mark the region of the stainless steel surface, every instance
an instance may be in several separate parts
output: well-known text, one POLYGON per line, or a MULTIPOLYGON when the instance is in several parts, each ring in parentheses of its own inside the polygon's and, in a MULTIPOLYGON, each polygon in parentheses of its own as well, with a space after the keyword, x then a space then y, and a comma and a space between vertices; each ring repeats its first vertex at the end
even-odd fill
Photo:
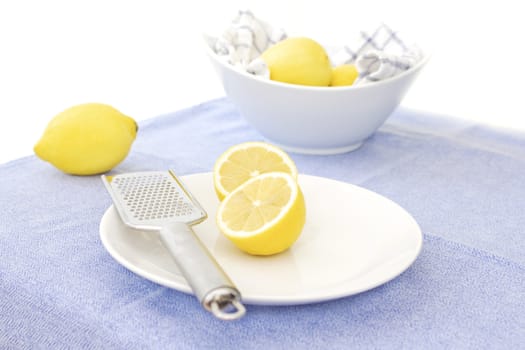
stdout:
POLYGON ((172 171, 164 172, 150 172, 130 173, 111 176, 102 176, 105 184, 121 217, 125 224, 136 229, 159 230, 169 221, 181 222, 191 225, 197 224, 207 218, 207 214, 172 171))
POLYGON ((237 319, 245 314, 245 309, 241 302, 241 295, 230 279, 190 227, 208 218, 205 211, 177 177, 172 170, 165 172, 143 172, 122 174, 111 176, 102 175, 102 179, 124 224, 135 229, 158 231, 162 241, 171 254, 180 271, 205 309, 220 319, 227 320, 237 319))

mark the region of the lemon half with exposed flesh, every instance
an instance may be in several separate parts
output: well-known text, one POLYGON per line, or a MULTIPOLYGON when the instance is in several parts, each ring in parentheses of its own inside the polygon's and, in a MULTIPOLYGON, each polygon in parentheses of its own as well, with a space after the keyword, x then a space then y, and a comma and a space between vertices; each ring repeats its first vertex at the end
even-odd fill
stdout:
POLYGON ((278 147, 269 143, 263 142, 245 142, 231 147, 219 156, 214 166, 213 175, 214 185, 217 196, 221 200, 240 185, 248 180, 261 174, 275 171, 289 173, 295 180, 297 177, 297 169, 295 164, 288 154, 278 147))
POLYGON ((295 178, 286 173, 278 172, 272 172, 257 176, 243 183, 224 199, 219 206, 216 219, 220 231, 241 250, 252 255, 270 255, 282 252, 291 247, 301 234, 306 218, 306 212, 303 194, 295 178))

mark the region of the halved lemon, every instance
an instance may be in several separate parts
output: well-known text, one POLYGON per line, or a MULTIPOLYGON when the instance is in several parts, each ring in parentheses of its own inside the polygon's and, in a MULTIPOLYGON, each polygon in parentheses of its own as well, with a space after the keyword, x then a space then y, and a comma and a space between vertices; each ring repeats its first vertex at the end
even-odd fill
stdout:
POLYGON ((245 142, 231 147, 222 154, 217 160, 214 166, 213 174, 214 178, 214 186, 218 197, 221 201, 231 192, 240 185, 250 179, 264 173, 273 172, 284 172, 289 174, 295 179, 297 179, 297 169, 295 164, 288 154, 276 146, 265 142, 245 142))
POLYGON ((284 251, 293 245, 299 237, 305 224, 306 212, 304 197, 296 180, 290 174, 279 172, 271 172, 260 175, 249 180, 239 186, 220 203, 217 214, 217 222, 219 230, 242 251, 254 255, 270 255, 279 253, 284 251))

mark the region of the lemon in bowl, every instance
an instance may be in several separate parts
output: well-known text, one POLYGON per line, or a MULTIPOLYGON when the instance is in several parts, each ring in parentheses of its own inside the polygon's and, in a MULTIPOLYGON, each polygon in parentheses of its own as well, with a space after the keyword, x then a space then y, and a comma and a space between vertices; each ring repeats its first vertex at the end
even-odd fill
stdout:
POLYGON ((268 67, 270 74, 270 79, 276 81, 293 84, 313 86, 328 86, 332 78, 332 69, 330 61, 325 49, 317 42, 312 39, 304 37, 293 37, 281 41, 270 47, 262 53, 261 57, 268 67))
POLYGON ((343 64, 333 68, 332 70, 330 86, 334 87, 337 86, 350 86, 354 84, 359 75, 359 73, 355 64, 343 64))
POLYGON ((380 81, 362 85, 358 84, 335 86, 325 86, 290 83, 253 75, 229 63, 213 50, 215 43, 212 38, 205 37, 206 51, 228 98, 235 106, 243 118, 268 141, 287 151, 308 154, 337 154, 356 150, 381 126, 398 106, 429 59, 429 55, 425 56, 409 69, 393 77, 380 81))

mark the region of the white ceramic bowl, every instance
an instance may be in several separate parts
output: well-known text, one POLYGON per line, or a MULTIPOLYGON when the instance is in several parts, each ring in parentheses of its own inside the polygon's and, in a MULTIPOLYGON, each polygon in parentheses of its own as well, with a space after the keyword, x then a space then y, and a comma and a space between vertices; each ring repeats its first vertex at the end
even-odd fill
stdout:
POLYGON ((310 154, 337 154, 355 150, 382 125, 399 104, 420 71, 428 60, 428 55, 415 66, 399 75, 383 81, 362 85, 342 87, 314 87, 288 84, 257 77, 236 68, 220 59, 208 45, 207 53, 223 85, 226 94, 236 106, 241 114, 264 138, 290 152, 310 154))

